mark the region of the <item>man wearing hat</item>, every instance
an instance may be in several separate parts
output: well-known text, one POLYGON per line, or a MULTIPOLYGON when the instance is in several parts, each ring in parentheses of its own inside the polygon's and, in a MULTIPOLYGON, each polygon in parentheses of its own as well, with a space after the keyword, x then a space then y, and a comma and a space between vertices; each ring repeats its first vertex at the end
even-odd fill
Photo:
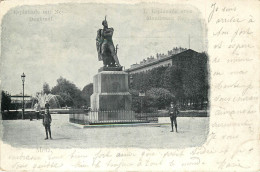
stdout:
POLYGON ((169 114, 171 122, 171 128, 172 128, 171 132, 173 132, 173 122, 174 122, 176 133, 177 131, 177 120, 176 119, 179 112, 177 107, 176 104, 177 103, 171 102, 169 110, 169 114))
POLYGON ((48 139, 48 133, 51 140, 52 139, 51 134, 51 128, 50 127, 52 120, 49 110, 49 108, 47 108, 46 107, 45 112, 43 116, 43 124, 45 128, 46 133, 46 137, 45 140, 48 139))

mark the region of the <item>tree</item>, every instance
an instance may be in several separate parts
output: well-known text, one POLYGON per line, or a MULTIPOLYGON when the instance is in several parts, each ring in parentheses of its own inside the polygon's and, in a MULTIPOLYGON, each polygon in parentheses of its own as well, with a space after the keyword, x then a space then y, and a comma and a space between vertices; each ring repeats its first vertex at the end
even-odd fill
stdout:
POLYGON ((132 110, 139 113, 140 111, 141 113, 141 104, 139 96, 139 91, 137 90, 132 89, 130 90, 129 91, 132 96, 132 110))
MULTIPOLYGON (((84 105, 84 101, 82 97, 81 96, 81 90, 78 88, 77 88, 75 84, 62 77, 61 76, 58 80, 57 78, 57 85, 52 88, 51 93, 55 95, 60 95, 63 100, 65 105, 70 106, 76 107, 78 108, 84 105)), ((62 104, 64 103, 60 102, 58 103, 62 104)))
POLYGON ((163 76, 164 80, 163 81, 163 88, 164 88, 168 90, 173 94, 175 95, 176 99, 181 99, 183 96, 183 80, 182 82, 183 73, 181 69, 175 68, 174 66, 170 66, 165 72, 163 76))
POLYGON ((207 61, 207 57, 206 55, 202 53, 203 54, 199 54, 194 58, 190 61, 190 67, 183 70, 184 75, 183 76, 183 91, 187 101, 192 105, 192 108, 199 109, 201 109, 203 104, 204 100, 207 100, 208 92, 208 80, 207 61))
POLYGON ((43 85, 43 93, 46 94, 50 94, 51 93, 50 89, 49 84, 45 82, 43 85))
POLYGON ((62 104, 63 108, 65 106, 71 107, 74 106, 74 102, 72 97, 69 95, 65 93, 60 93, 59 97, 60 96, 62 100, 62 101, 58 103, 62 103, 60 105, 62 104))
POLYGON ((8 110, 9 111, 11 105, 11 101, 10 94, 9 96, 6 92, 2 91, 1 96, 1 111, 8 110))
POLYGON ((155 107, 159 109, 167 108, 165 107, 169 106, 170 102, 174 100, 175 96, 168 90, 163 88, 152 88, 146 92, 146 95, 148 99, 148 101, 150 101, 149 105, 152 107, 155 107))
POLYGON ((91 83, 87 85, 82 89, 82 94, 81 92, 82 97, 85 101, 86 102, 86 106, 90 107, 90 103, 91 105, 90 101, 90 97, 93 93, 93 83, 91 83))
POLYGON ((155 68, 149 71, 133 74, 133 84, 132 82, 133 89, 141 91, 140 90, 146 91, 154 87, 160 88, 163 83, 163 79, 162 76, 164 75, 165 71, 168 67, 160 66, 162 67, 155 68))

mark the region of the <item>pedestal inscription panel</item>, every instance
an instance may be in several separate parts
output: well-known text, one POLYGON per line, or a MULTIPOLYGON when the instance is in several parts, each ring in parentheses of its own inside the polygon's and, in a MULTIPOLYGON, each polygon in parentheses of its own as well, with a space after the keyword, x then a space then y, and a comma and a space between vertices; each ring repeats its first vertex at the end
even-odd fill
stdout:
POLYGON ((126 72, 120 71, 103 71, 94 76, 94 80, 93 87, 94 88, 93 93, 91 96, 91 108, 94 110, 103 110, 101 111, 110 110, 131 110, 131 106, 132 100, 131 94, 127 91, 129 90, 128 85, 128 75, 126 72))

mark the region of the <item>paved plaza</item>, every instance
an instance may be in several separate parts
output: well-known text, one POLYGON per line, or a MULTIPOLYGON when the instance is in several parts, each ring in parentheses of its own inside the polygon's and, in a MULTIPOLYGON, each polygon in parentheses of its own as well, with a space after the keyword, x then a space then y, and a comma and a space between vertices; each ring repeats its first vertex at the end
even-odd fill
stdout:
POLYGON ((27 120, 2 120, 2 140, 6 143, 14 147, 33 148, 43 147, 50 148, 99 148, 110 147, 108 148, 125 147, 150 148, 180 148, 185 147, 200 146, 206 141, 208 130, 209 118, 205 117, 198 117, 194 118, 188 117, 177 117, 179 133, 174 133, 170 132, 171 128, 170 124, 165 124, 158 126, 149 125, 130 127, 116 127, 80 128, 69 123, 69 115, 65 114, 52 114, 53 121, 51 127, 53 140, 44 140, 45 136, 45 130, 42 124, 42 120, 35 120, 31 121, 27 120))

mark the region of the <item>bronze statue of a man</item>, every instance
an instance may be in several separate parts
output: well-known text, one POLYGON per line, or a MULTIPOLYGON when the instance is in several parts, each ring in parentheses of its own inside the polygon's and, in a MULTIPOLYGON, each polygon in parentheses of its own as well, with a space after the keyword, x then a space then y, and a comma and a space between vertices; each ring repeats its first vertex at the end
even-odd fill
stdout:
POLYGON ((99 29, 97 32, 96 44, 98 53, 98 57, 99 61, 103 60, 104 67, 121 67, 121 66, 118 59, 116 50, 115 49, 112 38, 114 30, 113 28, 108 28, 108 24, 105 16, 105 20, 102 22, 103 28, 104 29, 99 29))

